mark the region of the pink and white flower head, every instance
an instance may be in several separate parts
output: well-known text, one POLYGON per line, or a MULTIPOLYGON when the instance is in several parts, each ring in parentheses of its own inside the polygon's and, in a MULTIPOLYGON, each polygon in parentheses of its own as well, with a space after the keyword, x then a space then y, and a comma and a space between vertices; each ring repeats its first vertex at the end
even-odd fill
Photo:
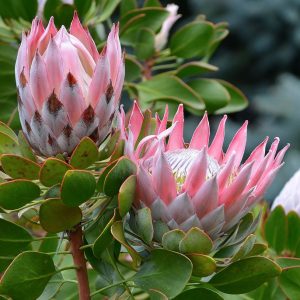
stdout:
POLYGON ((165 9, 166 9, 169 14, 169 15, 163 23, 160 31, 155 37, 155 49, 158 51, 164 48, 167 43, 168 39, 169 33, 173 25, 181 16, 178 12, 178 8, 179 8, 177 5, 172 3, 173 4, 168 4, 165 9))
POLYGON ((290 179, 285 185, 273 203, 272 208, 272 210, 276 207, 280 205, 283 207, 287 215, 290 211, 295 211, 300 217, 300 170, 298 170, 290 179))
POLYGON ((221 120, 214 138, 210 144, 210 128, 207 114, 205 114, 195 131, 189 144, 185 144, 183 139, 184 121, 183 105, 180 105, 174 118, 172 128, 165 134, 168 116, 167 110, 162 120, 156 119, 156 138, 145 138, 137 143, 137 138, 142 120, 141 112, 135 107, 129 121, 129 132, 125 144, 125 154, 135 160, 138 165, 137 180, 136 207, 150 207, 154 221, 162 221, 167 224, 170 229, 179 229, 186 231, 193 227, 201 228, 214 239, 237 224, 244 215, 249 212, 253 205, 262 199, 263 195, 282 165, 282 160, 289 144, 276 154, 279 141, 278 137, 274 141, 266 155, 265 150, 268 138, 255 148, 249 157, 242 163, 247 137, 247 122, 238 130, 225 152, 223 150, 226 116, 221 120))
POLYGON ((55 26, 53 18, 50 19, 48 26, 44 28, 41 21, 37 18, 33 20, 31 29, 29 33, 23 33, 22 40, 18 53, 15 68, 16 83, 19 95, 19 113, 23 131, 33 148, 39 153, 46 156, 51 156, 60 153, 70 154, 75 147, 83 137, 90 136, 98 145, 109 133, 118 105, 123 84, 125 71, 122 53, 118 35, 118 25, 113 25, 105 46, 100 55, 88 30, 84 29, 75 11, 69 33, 63 25, 58 31, 55 26))

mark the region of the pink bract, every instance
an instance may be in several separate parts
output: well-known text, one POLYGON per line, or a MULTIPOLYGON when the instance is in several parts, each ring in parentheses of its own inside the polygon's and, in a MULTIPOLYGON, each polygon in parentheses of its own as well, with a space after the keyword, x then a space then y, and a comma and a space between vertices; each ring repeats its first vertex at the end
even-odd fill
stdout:
POLYGON ((135 204, 136 208, 147 206, 151 209, 153 221, 162 221, 168 225, 170 229, 180 229, 186 231, 193 227, 197 227, 202 229, 215 239, 238 223, 241 218, 250 211, 254 204, 261 200, 265 192, 272 182, 279 169, 283 165, 282 161, 289 144, 277 153, 280 138, 276 138, 266 154, 267 138, 255 148, 249 157, 242 163, 247 139, 247 120, 236 133, 225 152, 223 150, 226 116, 222 117, 215 135, 210 144, 210 125, 206 113, 195 130, 189 145, 185 143, 183 138, 184 122, 183 104, 179 106, 171 127, 167 129, 168 112, 167 108, 162 121, 156 116, 154 134, 143 138, 140 142, 137 142, 144 117, 136 103, 135 104, 126 130, 124 123, 125 118, 121 116, 122 132, 125 143, 125 154, 138 164, 136 200, 135 204))
POLYGON ((101 53, 99 54, 89 31, 83 27, 75 12, 69 31, 63 26, 57 31, 52 17, 49 22, 45 29, 38 18, 33 20, 30 32, 23 33, 15 67, 15 74, 19 97, 18 105, 22 128, 26 137, 34 149, 40 154, 50 156, 60 153, 70 154, 82 137, 89 136, 98 144, 109 134, 118 105, 125 75, 124 63, 118 33, 118 25, 113 25, 105 46, 101 53))

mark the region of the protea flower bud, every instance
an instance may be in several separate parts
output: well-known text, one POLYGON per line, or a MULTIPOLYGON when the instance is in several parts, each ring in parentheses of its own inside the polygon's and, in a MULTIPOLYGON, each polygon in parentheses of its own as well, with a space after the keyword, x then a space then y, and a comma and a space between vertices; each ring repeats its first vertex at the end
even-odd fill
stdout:
POLYGON ((183 106, 180 105, 174 118, 172 127, 165 131, 168 117, 167 109, 162 121, 157 118, 154 135, 146 137, 139 142, 137 138, 140 134, 141 124, 143 116, 136 105, 134 108, 129 123, 127 135, 125 133, 125 152, 131 159, 135 160, 138 166, 137 179, 137 190, 135 204, 136 208, 146 207, 150 208, 152 216, 154 222, 161 221, 168 225, 169 229, 179 229, 185 232, 194 227, 204 230, 212 239, 216 239, 239 222, 261 198, 282 165, 282 160, 289 145, 285 146, 276 156, 279 141, 276 137, 267 154, 264 154, 268 138, 255 148, 247 160, 242 163, 247 137, 247 122, 244 123, 234 136, 225 153, 223 151, 226 117, 224 116, 211 143, 209 143, 210 135, 210 125, 206 113, 196 129, 189 144, 185 144, 183 138, 184 123, 183 106))
POLYGON ((300 217, 300 170, 298 170, 289 180, 285 185, 273 203, 272 208, 272 210, 276 207, 280 205, 283 207, 287 215, 290 211, 295 211, 300 217))
POLYGON ((51 17, 48 26, 45 30, 41 21, 37 19, 33 20, 32 27, 29 33, 24 33, 18 54, 15 69, 16 83, 19 95, 19 113, 23 131, 31 145, 40 155, 51 156, 60 153, 70 154, 82 137, 89 136, 98 144, 108 135, 117 109, 124 79, 124 64, 118 34, 118 25, 113 25, 105 47, 99 55, 94 42, 87 29, 84 28, 75 12, 69 33, 63 25, 58 32, 51 17))
POLYGON ((160 31, 155 37, 155 49, 158 51, 164 48, 167 43, 168 39, 169 33, 173 25, 181 16, 178 12, 178 8, 179 8, 177 5, 172 3, 173 4, 168 4, 166 7, 167 12, 168 10, 169 15, 163 23, 160 31))

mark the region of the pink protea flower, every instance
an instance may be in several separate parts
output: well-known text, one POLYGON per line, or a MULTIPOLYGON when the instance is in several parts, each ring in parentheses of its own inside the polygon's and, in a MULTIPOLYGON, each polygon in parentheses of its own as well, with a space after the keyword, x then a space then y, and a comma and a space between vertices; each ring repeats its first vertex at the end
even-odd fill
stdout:
POLYGON ((51 156, 60 153, 70 154, 82 137, 89 136, 98 144, 108 135, 118 105, 124 79, 124 63, 118 35, 118 25, 113 25, 105 47, 99 55, 94 42, 87 29, 84 28, 75 12, 69 31, 63 26, 57 31, 52 17, 45 30, 41 21, 37 18, 33 20, 30 32, 23 34, 15 66, 15 74, 19 97, 19 112, 22 128, 28 140, 34 149, 39 153, 46 156, 51 156))
POLYGON ((193 227, 201 228, 213 238, 216 238, 237 224, 242 217, 261 199, 282 165, 282 160, 289 144, 276 154, 280 138, 275 139, 266 155, 265 151, 268 138, 255 148, 247 160, 242 163, 247 137, 247 121, 242 125, 233 138, 225 153, 223 151, 226 117, 225 115, 221 121, 214 137, 210 143, 210 128, 207 114, 205 114, 195 131, 189 144, 185 144, 183 139, 184 121, 183 105, 180 105, 174 118, 172 127, 165 131, 167 125, 168 115, 167 109, 162 120, 156 117, 154 134, 136 142, 140 133, 143 116, 136 103, 129 121, 128 130, 123 129, 123 136, 125 140, 125 154, 138 164, 137 181, 136 207, 150 207, 154 221, 162 221, 167 224, 170 229, 179 229, 186 231, 193 227))

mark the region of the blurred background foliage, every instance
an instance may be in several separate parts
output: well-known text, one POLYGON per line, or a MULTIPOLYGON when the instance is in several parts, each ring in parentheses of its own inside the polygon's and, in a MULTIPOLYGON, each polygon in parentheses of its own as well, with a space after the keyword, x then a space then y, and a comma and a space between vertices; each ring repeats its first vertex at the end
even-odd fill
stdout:
MULTIPOLYGON (((227 140, 229 140, 245 118, 250 120, 248 149, 251 149, 268 134, 272 138, 279 135, 283 143, 289 142, 293 145, 286 159, 287 167, 283 168, 267 197, 272 200, 289 176, 300 166, 300 144, 298 140, 300 128, 297 124, 300 105, 299 65, 300 29, 299 17, 300 11, 300 0, 294 0, 202 0, 171 1, 179 5, 179 12, 182 16, 172 28, 169 41, 165 48, 159 51, 155 50, 155 37, 168 14, 164 8, 170 1, 149 0, 145 1, 125 0, 46 0, 42 1, 30 0, 0 0, 0 119, 8 123, 17 130, 19 126, 16 108, 16 93, 14 77, 14 63, 22 30, 28 30, 32 19, 37 13, 46 23, 53 14, 57 26, 64 24, 68 28, 75 8, 78 12, 80 18, 89 29, 100 51, 112 22, 120 21, 120 34, 122 45, 126 52, 126 80, 122 101, 128 111, 134 98, 138 99, 143 109, 150 108, 160 112, 167 102, 172 113, 180 102, 185 104, 187 112, 186 138, 189 139, 192 131, 199 121, 199 116, 206 110, 212 114, 232 113, 227 128, 227 140), (249 101, 248 109, 246 98, 240 90, 244 91, 249 101)), ((210 118, 212 125, 217 124, 218 116, 210 118)))

